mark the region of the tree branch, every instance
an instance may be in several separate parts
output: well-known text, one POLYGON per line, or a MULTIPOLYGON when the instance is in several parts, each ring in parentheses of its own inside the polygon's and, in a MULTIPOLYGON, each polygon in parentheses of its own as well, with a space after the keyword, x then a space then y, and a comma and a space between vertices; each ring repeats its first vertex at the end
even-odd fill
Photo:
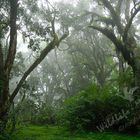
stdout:
POLYGON ((131 57, 133 57, 131 53, 126 47, 127 46, 123 45, 123 43, 118 39, 117 38, 114 34, 113 31, 109 30, 110 29, 94 26, 88 26, 102 33, 103 34, 109 39, 113 42, 116 47, 117 50, 121 52, 124 58, 124 59, 128 64, 128 65, 132 66, 133 70, 135 69, 135 62, 133 58, 131 57))
POLYGON ((95 16, 99 17, 98 18, 98 19, 94 21, 99 21, 106 24, 106 25, 110 25, 115 26, 115 25, 114 21, 110 18, 108 17, 104 17, 96 13, 95 12, 95 16))
POLYGON ((121 12, 121 7, 123 0, 118 0, 118 3, 116 7, 116 11, 118 15, 119 17, 121 12))
MULTIPOLYGON (((3 57, 2 46, 0 42, 0 102, 2 97, 3 87, 3 78, 4 74, 3 76, 4 70, 4 64, 3 57)), ((1 105, 1 102, 0 103, 1 105)))
POLYGON ((125 14, 125 18, 128 23, 130 16, 129 11, 130 13, 130 3, 131 5, 130 0, 127 0, 126 3, 125 14))
POLYGON ((99 18, 94 21, 97 21, 102 22, 106 24, 106 25, 110 25, 115 26, 114 21, 113 22, 112 18, 108 17, 105 17, 98 14, 98 13, 86 11, 85 15, 91 15, 92 17, 91 21, 90 22, 91 25, 95 17, 96 19, 96 17, 99 18))
POLYGON ((0 42, 0 74, 1 72, 1 71, 4 67, 3 57, 2 46, 0 42))
POLYGON ((113 7, 108 0, 100 0, 109 11, 114 21, 115 25, 116 25, 118 30, 121 35, 123 34, 123 26, 122 26, 120 18, 117 14, 113 7))
POLYGON ((127 24, 124 30, 123 40, 125 41, 127 38, 129 30, 132 24, 133 20, 140 10, 140 6, 136 9, 135 10, 133 14, 132 14, 130 19, 127 24))
POLYGON ((118 48, 119 51, 120 49, 120 45, 117 38, 116 37, 112 30, 109 30, 109 29, 96 26, 89 26, 89 27, 94 29, 102 33, 103 34, 113 42, 115 46, 116 45, 118 48), (119 44, 119 45, 118 46, 118 44, 119 44))

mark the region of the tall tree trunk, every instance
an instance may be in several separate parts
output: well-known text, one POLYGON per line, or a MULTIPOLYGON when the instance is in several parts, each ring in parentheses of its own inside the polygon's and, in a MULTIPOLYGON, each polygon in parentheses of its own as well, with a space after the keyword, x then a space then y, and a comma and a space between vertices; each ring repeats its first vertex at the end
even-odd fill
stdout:
POLYGON ((8 119, 7 109, 4 108, 4 106, 2 107, 0 107, 0 134, 3 134, 5 130, 8 119))
MULTIPOLYGON (((139 96, 140 94, 140 60, 136 58, 135 64, 136 62, 135 66, 136 64, 136 69, 134 75, 135 73, 135 86, 138 87, 138 91, 137 92, 139 96)), ((138 53, 140 52, 136 52, 138 53)), ((140 54, 139 54, 139 55, 140 55, 140 54)))
POLYGON ((9 86, 10 74, 14 61, 16 52, 17 40, 17 29, 16 25, 17 15, 18 4, 18 0, 11 0, 9 1, 10 7, 10 34, 9 47, 7 57, 5 62, 4 62, 2 50, 2 45, 0 45, 0 62, 1 60, 0 69, 1 70, 0 75, 1 86, 0 93, 0 129, 1 129, 0 133, 4 131, 5 129, 8 118, 8 111, 10 107, 8 102, 9 96, 9 86))

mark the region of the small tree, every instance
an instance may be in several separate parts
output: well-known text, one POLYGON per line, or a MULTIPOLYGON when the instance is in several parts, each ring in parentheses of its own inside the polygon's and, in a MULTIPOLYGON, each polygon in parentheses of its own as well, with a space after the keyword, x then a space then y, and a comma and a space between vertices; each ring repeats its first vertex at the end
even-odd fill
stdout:
MULTIPOLYGON (((17 51, 17 30, 23 29, 19 27, 25 24, 27 22, 27 18, 23 18, 20 23, 17 27, 17 21, 19 21, 21 14, 23 17, 27 16, 25 12, 25 11, 30 10, 30 12, 39 12, 42 10, 37 5, 37 1, 33 1, 36 2, 34 3, 32 9, 27 9, 32 7, 31 6, 33 5, 28 3, 31 1, 22 1, 22 2, 18 0, 6 0, 0 2, 2 6, 3 7, 1 7, 4 12, 0 11, 1 13, 2 19, 0 22, 0 74, 0 130, 1 133, 4 129, 7 122, 7 115, 10 107, 15 98, 19 91, 22 85, 30 73, 37 67, 50 51, 60 44, 60 42, 68 36, 68 33, 63 34, 59 39, 58 37, 55 29, 55 25, 56 11, 52 5, 47 1, 46 4, 48 6, 46 10, 42 5, 44 11, 46 11, 46 19, 48 23, 49 27, 50 28, 46 28, 46 30, 38 24, 37 23, 38 27, 35 31, 35 28, 30 28, 30 32, 34 33, 39 36, 41 35, 36 32, 41 28, 43 28, 43 31, 50 36, 51 39, 47 42, 46 41, 46 46, 41 52, 39 56, 30 67, 26 70, 18 84, 13 93, 10 93, 9 88, 9 84, 11 71, 15 60, 15 58, 17 51), (8 50, 5 58, 4 51, 6 46, 3 45, 2 41, 5 37, 9 30, 10 30, 9 38, 9 42, 7 48, 8 50), (27 7, 25 9, 24 5, 24 2, 27 3, 27 7)), ((34 25, 32 20, 30 19, 31 22, 28 23, 28 26, 34 25)), ((41 37, 39 38, 42 38, 42 34, 41 37)), ((43 37, 46 38, 46 36, 43 37)), ((30 14, 31 17, 31 13, 30 14)))

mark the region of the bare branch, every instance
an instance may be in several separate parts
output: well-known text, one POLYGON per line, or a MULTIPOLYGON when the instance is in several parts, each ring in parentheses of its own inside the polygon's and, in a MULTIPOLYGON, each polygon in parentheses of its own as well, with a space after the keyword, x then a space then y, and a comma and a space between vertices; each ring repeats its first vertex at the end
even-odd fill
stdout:
POLYGON ((88 11, 86 11, 85 15, 91 15, 91 19, 90 23, 91 25, 94 20, 95 19, 95 20, 96 21, 102 22, 106 24, 107 25, 112 25, 114 28, 115 25, 113 20, 111 19, 113 18, 107 17, 102 16, 97 13, 88 11), (95 18, 98 17, 97 18, 96 20, 95 18))
POLYGON ((125 18, 128 23, 130 16, 129 11, 130 13, 130 0, 127 0, 126 3, 125 14, 125 18))
POLYGON ((2 46, 0 42, 0 106, 1 104, 2 96, 3 88, 3 84, 2 80, 3 82, 3 78, 4 74, 3 76, 4 69, 4 65, 3 58, 2 46))
POLYGON ((121 7, 123 0, 118 0, 118 3, 116 7, 116 11, 118 15, 119 17, 121 12, 121 7))
POLYGON ((1 72, 4 67, 3 56, 2 46, 0 42, 0 70, 1 72))
MULTIPOLYGON (((112 30, 109 30, 109 29, 96 26, 89 26, 89 27, 94 29, 102 33, 103 34, 113 42, 114 44, 115 45, 119 47, 121 46, 118 46, 118 40, 112 30)), ((118 49, 119 49, 119 48, 118 47, 118 49)))
POLYGON ((124 30, 123 40, 125 41, 127 38, 129 30, 132 24, 133 20, 140 10, 140 6, 137 8, 136 8, 134 12, 131 16, 131 17, 128 22, 124 30))
POLYGON ((100 0, 109 11, 114 21, 115 25, 116 25, 118 30, 121 35, 123 34, 123 25, 121 23, 120 17, 119 16, 116 11, 115 11, 113 7, 108 0, 100 0))

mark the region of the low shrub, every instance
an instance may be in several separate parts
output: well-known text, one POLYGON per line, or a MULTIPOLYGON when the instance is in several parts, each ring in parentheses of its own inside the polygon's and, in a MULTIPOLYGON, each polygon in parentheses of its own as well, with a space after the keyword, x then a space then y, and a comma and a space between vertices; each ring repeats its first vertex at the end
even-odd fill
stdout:
MULTIPOLYGON (((127 129, 132 126, 132 125, 128 126, 125 124, 129 123, 136 114, 135 113, 136 111, 130 109, 134 107, 133 106, 130 102, 118 96, 116 96, 117 91, 108 87, 107 86, 102 88, 95 85, 92 85, 81 91, 76 95, 66 100, 60 114, 59 113, 59 117, 61 124, 67 125, 71 130, 88 130, 92 131, 95 130, 99 130, 101 131, 105 129, 111 129, 116 131, 117 130, 123 131, 127 129), (123 127, 122 126, 126 126, 122 129, 119 129, 123 127)), ((133 125, 134 129, 135 126, 137 125, 133 125)))
POLYGON ((41 125, 46 124, 46 125, 51 124, 55 124, 56 119, 55 118, 55 112, 53 107, 46 104, 43 104, 40 108, 36 114, 35 116, 34 114, 34 116, 31 123, 33 124, 37 124, 41 125))

